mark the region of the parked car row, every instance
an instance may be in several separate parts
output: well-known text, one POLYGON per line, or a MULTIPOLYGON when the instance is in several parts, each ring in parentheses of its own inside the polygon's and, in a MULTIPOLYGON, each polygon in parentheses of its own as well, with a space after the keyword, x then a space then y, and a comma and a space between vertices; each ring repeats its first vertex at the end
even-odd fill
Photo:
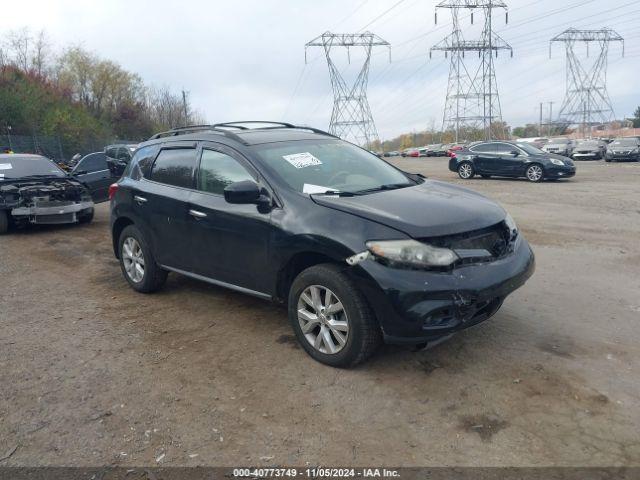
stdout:
POLYGON ((560 155, 571 158, 575 160, 599 160, 604 159, 608 162, 613 161, 640 161, 640 138, 636 137, 629 137, 614 139, 579 139, 577 140, 565 137, 558 137, 549 139, 543 138, 518 140, 519 143, 527 143, 541 149, 547 153, 560 155))

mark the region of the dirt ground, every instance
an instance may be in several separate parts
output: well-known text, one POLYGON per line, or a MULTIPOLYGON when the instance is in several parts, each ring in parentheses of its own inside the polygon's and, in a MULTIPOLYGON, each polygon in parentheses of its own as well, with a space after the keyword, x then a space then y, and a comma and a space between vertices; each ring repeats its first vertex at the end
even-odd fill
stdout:
POLYGON ((47 228, 15 232, 0 238, 0 459, 13 451, 0 465, 289 465, 430 466, 619 466, 640 464, 640 164, 579 163, 575 180, 535 185, 520 180, 460 180, 447 170, 445 159, 396 160, 404 169, 468 186, 501 202, 515 218, 537 254, 537 272, 527 284, 508 299, 494 318, 430 350, 416 353, 397 347, 384 347, 371 361, 351 371, 333 369, 314 362, 297 346, 282 307, 172 274, 163 292, 146 296, 129 289, 111 252, 107 204, 100 205, 93 225, 47 228))

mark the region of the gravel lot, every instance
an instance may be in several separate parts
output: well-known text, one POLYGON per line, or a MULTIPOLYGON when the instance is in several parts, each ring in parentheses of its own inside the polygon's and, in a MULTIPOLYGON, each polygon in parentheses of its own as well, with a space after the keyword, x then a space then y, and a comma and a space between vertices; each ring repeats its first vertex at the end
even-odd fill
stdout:
POLYGON ((284 308, 172 274, 159 294, 145 296, 128 289, 110 249, 107 204, 99 205, 93 225, 22 230, 0 238, 2 292, 0 299, 0 458, 17 448, 1 465, 242 465, 293 464, 352 465, 587 466, 640 465, 640 191, 640 164, 579 163, 575 180, 537 185, 517 180, 460 180, 446 168, 446 158, 395 160, 404 169, 468 186, 501 202, 518 222, 537 254, 537 272, 527 285, 510 297, 496 317, 430 350, 416 353, 396 347, 385 347, 369 362, 351 371, 330 369, 311 360, 295 343, 284 308))

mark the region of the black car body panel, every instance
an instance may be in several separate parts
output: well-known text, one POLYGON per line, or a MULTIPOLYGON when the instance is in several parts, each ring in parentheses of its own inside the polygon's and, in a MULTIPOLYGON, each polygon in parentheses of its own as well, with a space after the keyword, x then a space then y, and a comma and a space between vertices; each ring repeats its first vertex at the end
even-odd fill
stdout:
POLYGON ((350 197, 314 196, 313 200, 321 205, 353 214, 365 219, 371 220, 403 232, 411 237, 417 238, 450 235, 464 231, 475 230, 501 222, 505 216, 504 210, 496 204, 478 193, 457 186, 436 181, 426 181, 422 185, 360 197, 350 197))
POLYGON ((463 162, 470 162, 473 166, 476 174, 481 175, 499 176, 520 178, 524 177, 528 166, 535 162, 543 167, 545 178, 550 179, 570 178, 576 175, 576 167, 572 160, 560 155, 550 154, 526 145, 505 141, 496 142, 483 142, 462 150, 455 152, 455 156, 451 157, 449 161, 449 170, 454 172, 458 171, 458 166, 463 162), (495 144, 499 146, 493 151, 480 151, 483 150, 492 150, 486 146, 495 144), (553 161, 563 163, 559 165, 553 161))
POLYGON ((218 131, 204 131, 154 139, 141 145, 118 185, 111 203, 111 223, 114 253, 118 257, 118 237, 124 226, 133 223, 144 233, 159 264, 164 268, 272 300, 286 300, 292 275, 311 265, 332 262, 357 283, 373 309, 387 341, 398 343, 421 343, 445 336, 491 317, 506 296, 524 283, 534 270, 534 256, 525 239, 520 236, 514 241, 504 238, 506 213, 500 206, 475 192, 440 182, 420 179, 415 186, 359 195, 304 194, 288 186, 258 155, 257 147, 278 142, 325 141, 327 136, 301 129, 271 128, 226 134, 218 131), (230 204, 221 196, 163 184, 146 177, 144 173, 156 161, 159 149, 172 148, 192 148, 199 159, 204 148, 213 148, 227 153, 242 163, 271 200, 269 204, 230 204), (367 250, 367 241, 408 240, 438 244, 459 240, 461 246, 470 241, 465 234, 480 230, 484 239, 499 247, 491 261, 467 261, 446 270, 409 270, 385 265, 371 258, 354 265, 347 264, 346 259, 367 250), (142 153, 147 146, 150 152, 147 160, 142 153), (447 307, 451 318, 444 320, 447 307))
POLYGON ((87 155, 80 159, 71 171, 71 175, 86 186, 88 188, 95 203, 103 202, 108 200, 108 189, 111 184, 119 178, 114 176, 108 166, 106 155, 102 152, 95 152, 87 155))

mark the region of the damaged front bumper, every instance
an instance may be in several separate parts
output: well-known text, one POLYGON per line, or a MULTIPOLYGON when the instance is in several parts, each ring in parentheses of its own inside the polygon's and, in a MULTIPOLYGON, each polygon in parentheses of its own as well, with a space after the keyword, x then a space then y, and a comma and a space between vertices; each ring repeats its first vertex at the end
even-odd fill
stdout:
POLYGON ((394 269, 381 264, 370 258, 356 264, 346 270, 358 283, 377 316, 387 343, 402 344, 426 344, 445 337, 486 320, 496 313, 507 296, 525 283, 535 270, 535 259, 530 247, 523 237, 519 236, 511 254, 492 262, 467 265, 445 272, 394 269))
POLYGON ((17 219, 25 219, 34 224, 52 224, 75 223, 78 221, 78 213, 90 210, 95 207, 93 201, 69 202, 64 202, 49 202, 35 203, 31 206, 16 207, 11 210, 11 215, 17 219))

